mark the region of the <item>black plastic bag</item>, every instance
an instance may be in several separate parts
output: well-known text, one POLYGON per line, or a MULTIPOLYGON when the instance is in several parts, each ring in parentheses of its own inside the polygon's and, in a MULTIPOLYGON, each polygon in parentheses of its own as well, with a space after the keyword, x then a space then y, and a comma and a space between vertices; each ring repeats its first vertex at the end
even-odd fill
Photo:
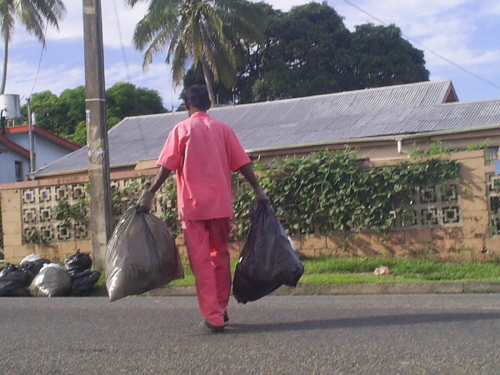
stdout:
POLYGON ((11 264, 7 264, 0 272, 0 296, 13 297, 21 297, 30 296, 29 290, 28 288, 32 279, 34 277, 30 271, 24 269, 20 269, 18 266, 11 264))
POLYGON ((45 265, 35 277, 32 282, 29 289, 32 296, 52 297, 61 296, 67 296, 71 289, 71 277, 67 271, 51 264, 45 265))
POLYGON ((71 289, 69 295, 72 296, 88 296, 90 293, 94 285, 98 280, 100 276, 100 271, 95 271, 87 270, 80 273, 75 273, 71 275, 71 289))
POLYGON ((163 286, 175 279, 182 278, 184 274, 178 250, 175 244, 174 237, 164 222, 151 213, 138 213, 135 207, 130 207, 121 218, 107 246, 105 261, 106 286, 111 302, 130 295, 140 294, 163 286))
POLYGON ((249 234, 240 255, 233 279, 233 294, 238 302, 245 303, 259 299, 269 294, 283 285, 296 286, 304 271, 304 267, 297 256, 283 227, 271 208, 262 203, 257 206, 251 208, 251 226, 249 234))
POLYGON ((78 249, 77 252, 64 260, 64 267, 66 271, 71 274, 80 273, 87 270, 91 269, 92 265, 92 261, 90 255, 86 253, 82 253, 78 249))

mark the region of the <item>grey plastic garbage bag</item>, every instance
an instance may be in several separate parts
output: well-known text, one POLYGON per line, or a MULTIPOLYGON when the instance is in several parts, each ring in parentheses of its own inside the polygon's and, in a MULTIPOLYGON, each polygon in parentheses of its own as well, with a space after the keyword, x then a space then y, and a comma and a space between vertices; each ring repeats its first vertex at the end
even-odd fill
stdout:
POLYGON ((56 264, 46 264, 35 277, 32 282, 29 289, 32 296, 52 297, 59 296, 66 296, 69 294, 71 287, 71 278, 67 271, 61 268, 56 264))
POLYGON ((240 255, 233 279, 233 294, 238 302, 245 303, 259 299, 269 294, 283 285, 296 286, 304 271, 304 267, 297 256, 286 232, 271 208, 262 203, 250 209, 251 225, 249 234, 240 255))
POLYGON ((173 236, 165 222, 150 213, 138 213, 135 207, 130 207, 121 218, 108 244, 105 259, 106 286, 111 302, 130 295, 141 294, 150 290, 161 287, 175 279, 182 278, 184 274, 178 251, 173 236))

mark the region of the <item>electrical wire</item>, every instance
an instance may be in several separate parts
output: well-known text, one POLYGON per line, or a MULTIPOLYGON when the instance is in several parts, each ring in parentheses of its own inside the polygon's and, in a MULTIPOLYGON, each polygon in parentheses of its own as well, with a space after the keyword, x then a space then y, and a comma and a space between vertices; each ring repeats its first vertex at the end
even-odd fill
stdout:
MULTIPOLYGON (((434 51, 430 49, 413 39, 409 37, 402 33, 403 37, 411 42, 420 46, 424 49, 459 69, 466 73, 495 87, 496 88, 500 89, 500 85, 499 85, 472 72, 456 63, 434 51)), ((356 5, 347 0, 343 0, 348 4, 382 24, 386 26, 389 25, 380 19, 373 15, 356 5)))
MULTIPOLYGON (((33 94, 37 81, 41 66, 43 55, 43 54, 45 47, 45 41, 44 39, 41 50, 39 59, 38 66, 34 81, 33 86, 30 93, 29 97, 31 98, 32 94, 33 94)), ((48 23, 47 23, 45 29, 44 36, 45 38, 48 28, 48 23)))
MULTIPOLYGON (((121 50, 127 72, 127 77, 130 84, 132 81, 128 61, 126 57, 125 49, 121 30, 121 26, 119 20, 118 9, 117 5, 116 0, 113 0, 118 32, 121 50)), ((143 121, 139 119, 139 116, 134 116, 135 121, 137 125, 137 128, 141 138, 142 147, 147 148, 147 144, 145 139, 143 130, 142 125, 143 125, 143 121)))
POLYGON ((118 10, 116 2, 116 0, 113 0, 114 4, 115 13, 119 38, 122 54, 127 72, 128 76, 128 80, 131 81, 131 76, 129 68, 129 66, 125 51, 121 29, 121 27, 118 14, 118 10))

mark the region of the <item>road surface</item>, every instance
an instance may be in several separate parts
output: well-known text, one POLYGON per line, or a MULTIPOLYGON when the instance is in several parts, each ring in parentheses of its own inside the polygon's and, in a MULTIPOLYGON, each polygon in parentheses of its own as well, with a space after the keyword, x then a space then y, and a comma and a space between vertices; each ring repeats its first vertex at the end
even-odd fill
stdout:
POLYGON ((500 295, 496 294, 413 294, 408 295, 279 296, 269 297, 242 306, 232 299, 229 311, 230 323, 224 334, 200 334, 197 326, 202 319, 198 312, 196 297, 130 297, 110 303, 106 297, 70 298, 0 298, 0 370, 2 374, 16 375, 35 374, 182 374, 195 375, 226 374, 230 375, 263 374, 308 375, 357 374, 370 375, 389 374, 500 375, 500 295))

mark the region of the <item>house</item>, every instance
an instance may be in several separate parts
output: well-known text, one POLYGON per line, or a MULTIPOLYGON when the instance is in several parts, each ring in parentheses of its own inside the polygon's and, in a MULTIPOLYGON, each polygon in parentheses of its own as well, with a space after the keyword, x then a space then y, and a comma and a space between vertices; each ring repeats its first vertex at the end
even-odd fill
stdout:
POLYGON ((56 160, 71 152, 81 147, 35 125, 32 126, 32 151, 30 151, 29 126, 25 125, 4 128, 4 132, 0 133, 0 183, 5 183, 25 181, 31 169, 35 170, 56 160))
MULTIPOLYGON (((460 103, 450 80, 443 80, 402 85, 284 100, 232 106, 216 107, 209 110, 210 115, 228 123, 235 131, 248 153, 263 158, 303 153, 326 148, 343 148, 346 144, 360 149, 360 155, 375 160, 391 159, 413 149, 415 144, 424 147, 431 139, 440 139, 453 142, 457 147, 490 139, 492 150, 500 145, 500 99, 460 103)), ((139 169, 153 167, 168 134, 175 124, 187 117, 187 112, 177 112, 126 118, 110 130, 108 135, 111 170, 139 169)), ((85 173, 87 169, 87 147, 83 148, 38 169, 33 175, 37 180, 54 176, 85 173)))
MULTIPOLYGON (((417 253, 422 249, 433 249, 444 259, 466 257, 477 259, 500 255, 500 214, 489 209, 500 205, 500 179, 488 161, 497 159, 500 142, 500 99, 465 102, 459 102, 451 81, 442 80, 268 102, 211 108, 209 114, 231 125, 247 152, 265 163, 277 157, 301 155, 317 150, 355 148, 358 156, 374 166, 394 163, 407 158, 409 153, 417 148, 423 150, 434 140, 439 140, 458 148, 479 144, 489 139, 489 149, 449 155, 462 163, 461 179, 446 187, 451 194, 439 195, 440 186, 429 187, 433 201, 420 199, 412 209, 417 219, 413 224, 395 228, 388 240, 378 238, 376 233, 355 234, 348 252, 339 248, 346 242, 332 235, 305 235, 296 239, 300 253, 311 256, 322 254, 352 255, 375 254, 407 255, 417 253), (445 223, 424 219, 437 214, 447 216, 445 223)), ((86 222, 76 222, 70 225, 55 218, 56 206, 63 201, 74 206, 88 199, 86 185, 88 181, 88 148, 83 147, 37 169, 28 181, 0 185, 1 193, 5 258, 14 262, 33 252, 49 258, 63 259, 77 250, 92 252, 86 222)), ((157 174, 156 160, 171 129, 188 115, 185 111, 125 118, 108 132, 108 138, 112 189, 127 189, 129 194, 138 194, 143 178, 157 174)), ((238 243, 232 249, 238 251, 238 243)))

